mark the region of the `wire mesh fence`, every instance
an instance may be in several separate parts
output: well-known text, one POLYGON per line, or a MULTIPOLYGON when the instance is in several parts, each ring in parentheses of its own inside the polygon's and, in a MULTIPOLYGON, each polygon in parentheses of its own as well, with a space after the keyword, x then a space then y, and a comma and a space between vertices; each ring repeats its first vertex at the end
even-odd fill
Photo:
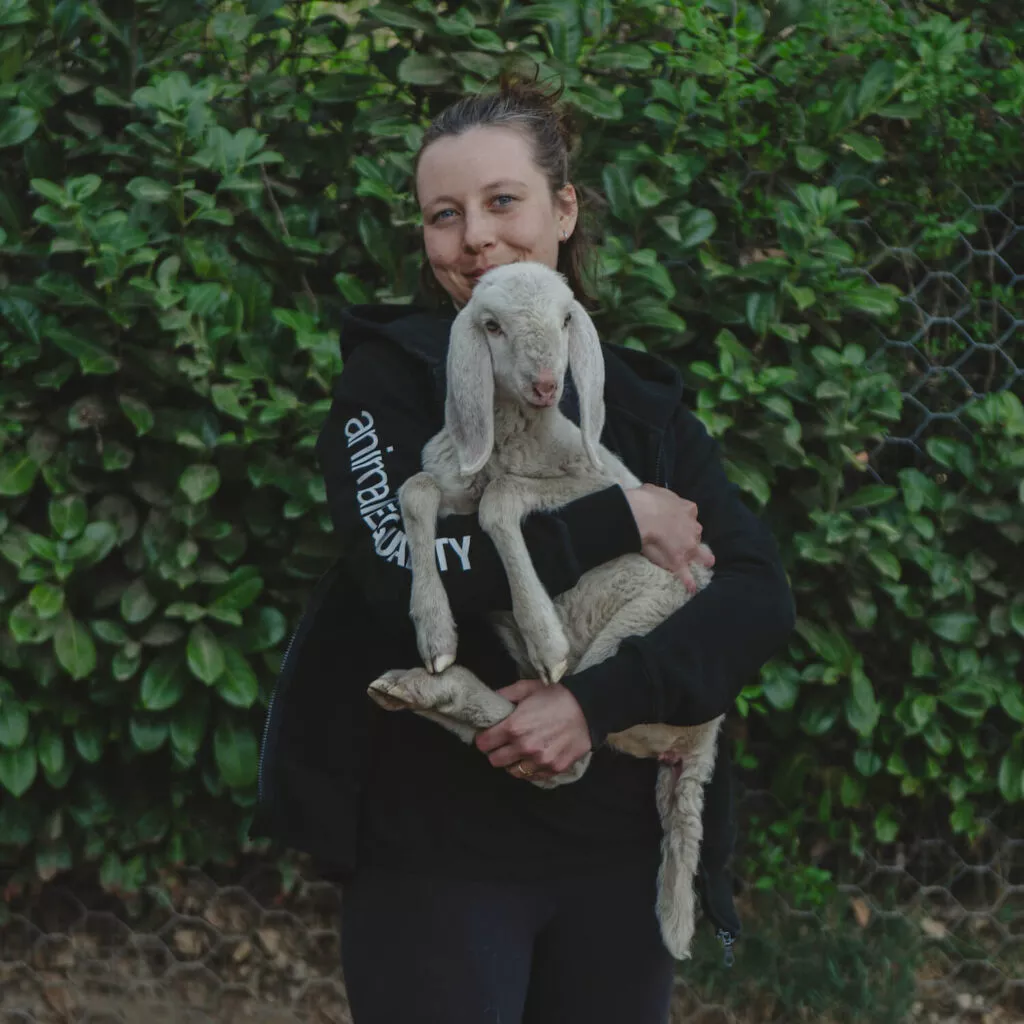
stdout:
MULTIPOLYGON (((1021 813, 1013 807, 993 808, 981 842, 968 846, 945 834, 928 835, 857 858, 824 842, 811 851, 814 863, 830 870, 839 883, 837 907, 798 907, 783 893, 739 884, 747 935, 734 969, 726 969, 710 935, 702 935, 692 964, 682 967, 673 1020, 690 1024, 728 1024, 790 1020, 996 1024, 1024 1021, 1024 843, 1021 813)), ((213 874, 190 870, 127 903, 87 884, 53 883, 39 896, 10 903, 0 920, 0 1018, 5 1022, 215 1021, 338 1022, 350 1020, 340 970, 336 888, 301 872, 282 895, 282 874, 273 864, 257 864, 213 874)), ((864 268, 877 283, 894 282, 904 291, 899 322, 884 335, 878 358, 898 357, 905 400, 903 419, 871 455, 869 468, 878 480, 890 482, 901 466, 927 462, 926 439, 944 431, 970 432, 963 410, 979 396, 1007 388, 1024 398, 1024 182, 1016 180, 987 195, 962 196, 963 216, 905 238, 910 216, 882 203, 861 223, 863 251, 874 251, 864 268)), ((750 787, 741 802, 744 819, 768 822, 786 812, 766 793, 750 787)))

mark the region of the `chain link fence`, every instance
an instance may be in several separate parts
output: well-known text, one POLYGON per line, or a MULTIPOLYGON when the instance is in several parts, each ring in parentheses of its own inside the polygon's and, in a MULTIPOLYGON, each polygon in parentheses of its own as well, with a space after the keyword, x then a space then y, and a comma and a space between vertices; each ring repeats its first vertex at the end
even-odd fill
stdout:
MULTIPOLYGON (((712 938, 702 931, 693 963, 682 968, 672 1019, 689 1024, 732 1024, 792 1020, 1001 1024, 1024 1021, 1024 831, 1019 810, 994 808, 983 840, 972 848, 938 833, 857 858, 824 842, 811 850, 812 869, 831 872, 839 882, 840 907, 800 909, 782 894, 740 884, 747 933, 734 969, 726 969, 712 938)), ((86 884, 53 883, 40 896, 10 904, 0 918, 0 1019, 4 1022, 232 1022, 342 1022, 350 1020, 340 972, 336 888, 301 872, 282 896, 282 873, 272 864, 254 864, 217 875, 188 870, 161 891, 147 891, 129 904, 86 884)), ((978 396, 1006 388, 1024 398, 1024 182, 1017 181, 986 196, 963 196, 963 219, 954 226, 936 224, 909 241, 902 235, 913 218, 884 204, 862 223, 862 251, 876 251, 865 270, 877 283, 895 282, 905 294, 899 323, 886 334, 878 358, 899 357, 905 400, 904 419, 870 456, 869 470, 878 481, 892 482, 901 466, 927 463, 926 440, 938 432, 969 431, 961 414, 978 396)), ((747 789, 740 800, 744 819, 770 822, 788 812, 763 791, 747 789)))

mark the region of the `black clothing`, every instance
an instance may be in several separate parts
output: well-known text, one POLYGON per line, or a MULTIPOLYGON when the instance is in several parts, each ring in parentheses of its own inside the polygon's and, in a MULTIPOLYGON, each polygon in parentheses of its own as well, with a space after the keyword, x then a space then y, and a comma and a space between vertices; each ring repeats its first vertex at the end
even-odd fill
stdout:
POLYGON ((348 1001, 356 1024, 636 1024, 666 1024, 676 965, 663 946, 655 913, 656 869, 621 869, 556 881, 496 883, 443 876, 421 876, 372 868, 360 871, 345 885, 341 917, 342 961, 348 1001))

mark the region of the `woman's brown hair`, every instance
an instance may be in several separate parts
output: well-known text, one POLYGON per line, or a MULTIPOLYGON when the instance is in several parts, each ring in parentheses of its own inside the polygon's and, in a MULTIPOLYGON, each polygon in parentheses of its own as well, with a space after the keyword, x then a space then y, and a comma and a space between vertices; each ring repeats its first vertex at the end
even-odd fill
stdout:
MULTIPOLYGON (((429 125, 415 160, 414 175, 424 151, 430 144, 445 136, 457 136, 475 127, 509 127, 521 132, 529 143, 535 164, 546 177, 553 197, 570 182, 569 165, 576 138, 575 128, 565 107, 559 102, 564 88, 544 88, 534 80, 527 80, 515 75, 502 74, 496 92, 466 96, 445 108, 429 125)), ((559 244, 557 270, 564 275, 577 298, 587 306, 593 302, 588 280, 593 254, 593 247, 589 238, 583 209, 584 195, 582 189, 576 188, 579 213, 574 231, 567 240, 559 244)), ((437 295, 439 286, 425 261, 422 282, 430 293, 437 295)))

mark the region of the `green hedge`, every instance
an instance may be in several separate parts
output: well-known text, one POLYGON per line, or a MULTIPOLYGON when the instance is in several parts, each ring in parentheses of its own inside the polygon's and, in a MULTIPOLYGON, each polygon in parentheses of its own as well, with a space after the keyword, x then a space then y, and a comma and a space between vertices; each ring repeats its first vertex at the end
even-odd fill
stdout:
MULTIPOLYGON (((579 180, 603 194, 599 325, 606 338, 680 360, 705 423, 724 443, 731 475, 778 533, 801 612, 797 639, 739 702, 749 739, 740 755, 795 813, 786 842, 821 833, 853 843, 896 838, 898 809, 949 814, 957 831, 976 830, 976 808, 998 798, 1020 802, 1024 785, 1021 681, 1024 410, 1017 383, 974 403, 927 435, 928 460, 870 460, 886 433, 905 429, 904 358, 880 341, 907 338, 897 279, 874 264, 879 238, 941 263, 986 223, 963 196, 990 202, 1024 159, 1020 116, 1024 79, 1016 24, 955 21, 926 6, 872 3, 610 2, 334 4, 58 3, 0 0, 0 780, 0 845, 16 882, 96 863, 107 886, 129 892, 167 865, 228 860, 244 847, 265 697, 304 593, 335 552, 312 448, 339 365, 337 311, 349 301, 409 301, 420 270, 416 212, 408 192, 409 164, 427 118, 463 88, 478 88, 506 66, 537 62, 563 78, 584 130, 579 180), (754 740, 775 752, 756 765, 754 740)), ((1021 316, 1019 290, 981 278, 974 298, 1021 316)), ((769 883, 781 873, 767 849, 747 870, 769 883)))

